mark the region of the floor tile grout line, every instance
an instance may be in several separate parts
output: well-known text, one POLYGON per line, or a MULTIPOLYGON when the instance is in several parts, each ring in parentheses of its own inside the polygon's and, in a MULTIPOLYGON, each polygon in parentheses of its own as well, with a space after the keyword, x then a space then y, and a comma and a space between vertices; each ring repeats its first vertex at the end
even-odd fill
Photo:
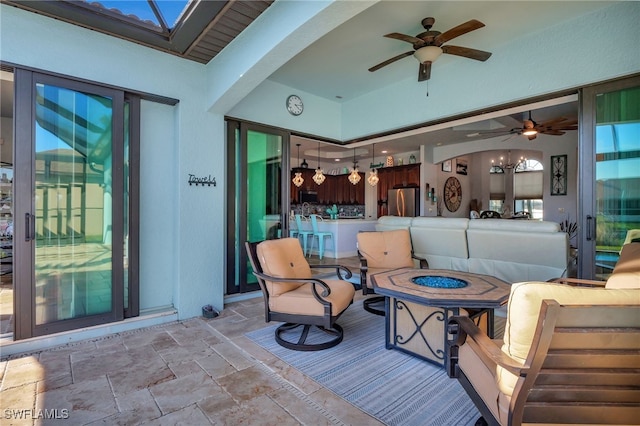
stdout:
MULTIPOLYGON (((321 414, 333 424, 341 426, 349 426, 340 420, 306 394, 300 389, 289 381, 276 372, 273 368, 269 366, 251 354, 241 347, 234 341, 225 335, 224 337, 227 341, 248 357, 248 359, 254 361, 254 364, 260 368, 298 398, 308 405, 312 406, 315 410, 321 414)), ((274 400, 275 403, 289 413, 294 418, 299 421, 296 416, 276 401, 274 400)), ((303 376, 316 383, 313 379, 296 369, 303 376)))

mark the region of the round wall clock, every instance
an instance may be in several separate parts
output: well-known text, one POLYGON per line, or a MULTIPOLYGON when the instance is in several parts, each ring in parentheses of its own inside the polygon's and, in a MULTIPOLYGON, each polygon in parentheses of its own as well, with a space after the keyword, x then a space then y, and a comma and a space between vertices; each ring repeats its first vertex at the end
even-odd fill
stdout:
POLYGON ((303 111, 304 107, 302 99, 296 95, 289 95, 286 101, 286 105, 287 111, 291 114, 295 116, 299 116, 303 111))
POLYGON ((450 177, 445 181, 444 192, 444 202, 446 207, 450 212, 454 212, 458 210, 461 204, 462 198, 462 194, 461 185, 459 181, 456 177, 450 177))

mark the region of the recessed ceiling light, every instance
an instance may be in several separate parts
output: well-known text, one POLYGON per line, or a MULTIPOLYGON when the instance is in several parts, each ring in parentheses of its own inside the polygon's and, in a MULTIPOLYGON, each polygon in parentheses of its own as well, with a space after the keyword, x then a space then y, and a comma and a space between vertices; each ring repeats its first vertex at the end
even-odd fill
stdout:
POLYGON ((338 162, 340 162, 340 160, 341 159, 337 158, 333 161, 338 162))
POLYGON ((385 154, 389 151, 386 150, 382 150, 381 153, 385 154))

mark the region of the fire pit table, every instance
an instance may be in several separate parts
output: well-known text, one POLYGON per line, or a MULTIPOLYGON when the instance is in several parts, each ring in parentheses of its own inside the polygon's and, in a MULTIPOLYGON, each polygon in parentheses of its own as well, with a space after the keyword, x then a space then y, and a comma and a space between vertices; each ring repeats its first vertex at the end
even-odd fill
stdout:
POLYGON ((447 324, 450 317, 461 314, 463 310, 486 331, 489 336, 493 337, 494 319, 493 310, 503 305, 508 301, 511 285, 506 282, 492 276, 448 270, 401 268, 371 275, 371 282, 376 293, 385 296, 386 319, 385 344, 387 349, 397 349, 442 366, 447 358, 447 324))

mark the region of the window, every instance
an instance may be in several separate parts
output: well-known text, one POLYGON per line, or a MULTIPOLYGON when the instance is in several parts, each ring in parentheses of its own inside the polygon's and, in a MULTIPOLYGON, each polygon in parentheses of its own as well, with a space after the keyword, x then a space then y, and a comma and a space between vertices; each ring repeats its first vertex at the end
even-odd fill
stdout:
POLYGON ((517 164, 515 168, 514 181, 514 212, 518 212, 525 211, 530 213, 532 219, 538 219, 542 220, 543 216, 543 167, 541 163, 535 160, 525 159, 517 164))
POLYGON ((503 168, 497 165, 490 168, 490 193, 489 210, 500 212, 502 213, 505 199, 505 173, 503 168))

